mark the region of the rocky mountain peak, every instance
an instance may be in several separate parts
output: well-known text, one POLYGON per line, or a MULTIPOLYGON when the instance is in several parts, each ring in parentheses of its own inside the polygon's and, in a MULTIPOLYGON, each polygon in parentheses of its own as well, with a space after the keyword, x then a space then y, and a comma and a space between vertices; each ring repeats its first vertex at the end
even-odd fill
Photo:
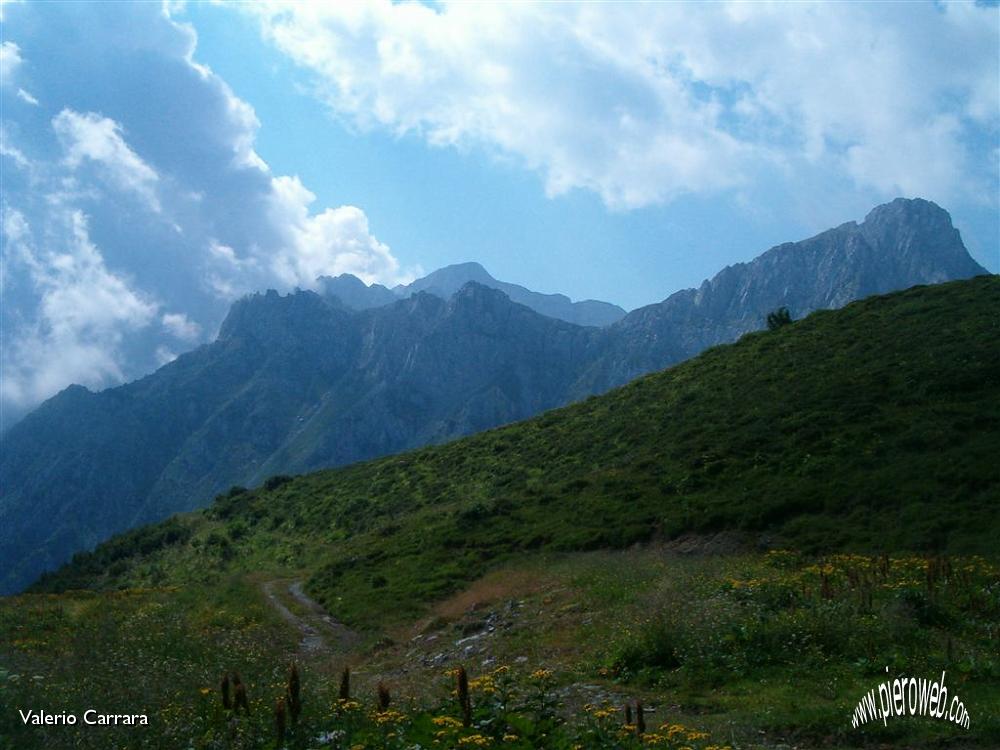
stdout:
POLYGON ((494 286, 497 282, 486 270, 482 265, 476 262, 465 262, 458 264, 450 265, 435 271, 403 288, 407 294, 422 291, 427 291, 438 295, 447 298, 456 293, 471 281, 486 286, 494 286))
POLYGON ((873 226, 886 224, 919 226, 923 230, 936 228, 945 229, 952 229, 951 215, 944 209, 933 202, 920 198, 909 199, 900 197, 888 203, 880 205, 872 209, 866 216, 864 221, 865 225, 873 226))
POLYGON ((218 337, 220 341, 242 338, 276 341, 296 330, 308 330, 318 319, 334 309, 315 292, 299 290, 283 296, 271 288, 265 294, 257 293, 245 296, 234 303, 223 323, 218 337))
POLYGON ((897 269, 905 268, 908 275, 922 277, 922 283, 933 283, 956 278, 966 278, 987 273, 969 254, 962 241, 959 232, 953 225, 949 213, 933 202, 919 198, 913 199, 898 198, 871 210, 857 230, 872 247, 882 263, 891 262, 897 269))

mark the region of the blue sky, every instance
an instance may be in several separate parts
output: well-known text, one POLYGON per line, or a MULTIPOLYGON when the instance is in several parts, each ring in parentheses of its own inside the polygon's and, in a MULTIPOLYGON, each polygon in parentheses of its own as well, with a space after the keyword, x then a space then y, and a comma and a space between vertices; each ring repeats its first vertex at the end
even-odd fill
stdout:
POLYGON ((656 301, 783 241, 797 240, 849 220, 898 195, 933 199, 950 211, 974 257, 993 272, 999 270, 998 8, 969 3, 693 4, 515 4, 261 3, 252 5, 52 2, 2 4, 3 335, 1 400, 9 420, 74 381, 96 389, 135 377, 212 338, 232 299, 254 289, 308 287, 319 274, 347 272, 390 285, 450 263, 477 259, 499 278, 542 291, 612 301, 630 309, 656 301))

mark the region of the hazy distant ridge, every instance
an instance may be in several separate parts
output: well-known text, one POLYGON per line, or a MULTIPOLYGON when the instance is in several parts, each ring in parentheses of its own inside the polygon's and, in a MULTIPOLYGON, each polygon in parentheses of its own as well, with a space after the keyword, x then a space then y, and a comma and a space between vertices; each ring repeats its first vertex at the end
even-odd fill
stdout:
POLYGON ((321 288, 325 294, 336 297, 348 307, 360 310, 383 306, 419 292, 426 292, 445 299, 449 298, 470 281, 501 291, 513 301, 524 305, 541 314, 583 326, 607 326, 623 318, 627 312, 618 306, 605 302, 593 300, 574 302, 563 294, 542 294, 518 285, 496 280, 479 263, 469 262, 445 267, 407 285, 400 285, 391 290, 379 284, 366 285, 352 274, 320 278, 321 288))

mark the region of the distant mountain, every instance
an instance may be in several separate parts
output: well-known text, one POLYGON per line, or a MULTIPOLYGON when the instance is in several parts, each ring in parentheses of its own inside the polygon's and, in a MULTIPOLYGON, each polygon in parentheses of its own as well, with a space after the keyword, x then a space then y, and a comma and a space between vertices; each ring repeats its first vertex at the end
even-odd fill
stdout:
POLYGON ((601 301, 589 300, 573 302, 563 294, 541 294, 518 285, 496 280, 478 263, 471 262, 444 267, 409 285, 395 288, 398 294, 410 294, 423 291, 445 298, 449 297, 470 281, 502 291, 513 301, 526 306, 541 314, 583 326, 603 327, 612 324, 625 316, 625 310, 616 305, 601 301))
POLYGON ((775 247, 752 262, 727 268, 697 290, 685 290, 602 328, 577 325, 537 311, 548 296, 497 282, 475 263, 443 269, 401 290, 368 287, 343 276, 325 281, 324 293, 256 294, 235 303, 215 342, 182 356, 144 379, 96 394, 74 385, 46 402, 5 434, 0 477, 0 593, 16 590, 78 551, 131 526, 204 505, 232 484, 255 485, 272 475, 346 464, 449 439, 527 417, 691 357, 703 349, 761 327, 767 312, 785 304, 797 318, 815 308, 839 306, 864 295, 985 273, 967 254, 945 211, 927 201, 900 201, 875 209, 861 225, 847 224, 802 242, 775 247), (398 298, 389 304, 375 304, 387 291, 398 298), (534 303, 517 304, 511 293, 534 303))
POLYGON ((346 273, 334 278, 321 276, 321 288, 324 294, 337 297, 346 306, 359 310, 382 306, 419 292, 425 292, 447 300, 469 282, 502 291, 513 301, 522 304, 543 315, 583 326, 604 327, 625 317, 626 311, 613 304, 592 300, 573 302, 563 294, 544 294, 535 292, 518 285, 496 280, 479 263, 469 262, 445 267, 407 285, 400 285, 391 290, 376 284, 369 286, 356 277, 346 273))
POLYGON ((854 300, 915 286, 968 278, 989 273, 971 258, 947 212, 926 199, 899 199, 871 210, 861 225, 851 221, 807 240, 776 246, 749 262, 729 266, 696 289, 680 290, 660 303, 637 309, 608 330, 607 349, 581 379, 575 395, 599 392, 696 355, 708 347, 738 339, 742 334, 762 328, 768 312, 784 305, 795 319, 815 310, 838 308, 854 300))
POLYGON ((360 279, 354 275, 345 273, 335 277, 322 276, 317 279, 321 292, 325 295, 338 298, 343 304, 352 309, 361 310, 384 306, 396 301, 398 297, 393 291, 382 285, 378 284, 367 285, 360 279))

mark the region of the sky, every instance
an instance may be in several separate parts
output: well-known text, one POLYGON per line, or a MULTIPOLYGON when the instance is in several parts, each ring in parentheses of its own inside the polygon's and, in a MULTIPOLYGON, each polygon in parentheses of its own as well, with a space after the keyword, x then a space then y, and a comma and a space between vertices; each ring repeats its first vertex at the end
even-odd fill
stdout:
POLYGON ((949 210, 975 260, 1000 272, 1000 16, 994 3, 636 3, 298 3, 277 1, 254 3, 0 2, 0 147, 2 228, 0 430, 72 382, 96 389, 131 380, 214 338, 232 300, 255 290, 316 287, 316 277, 347 272, 391 287, 450 263, 478 260, 496 277, 540 291, 606 300, 630 309, 658 301, 782 242, 799 240, 847 221, 861 221, 871 208, 899 196, 929 198, 949 210))

